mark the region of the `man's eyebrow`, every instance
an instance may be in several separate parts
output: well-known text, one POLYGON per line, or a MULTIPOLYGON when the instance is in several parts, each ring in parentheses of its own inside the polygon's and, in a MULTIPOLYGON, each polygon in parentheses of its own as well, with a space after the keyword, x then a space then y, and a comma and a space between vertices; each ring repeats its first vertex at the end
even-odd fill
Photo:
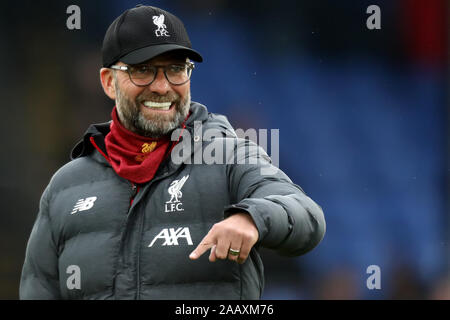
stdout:
POLYGON ((190 60, 186 60, 176 59, 177 60, 173 60, 158 62, 154 62, 148 61, 136 64, 132 64, 136 66, 141 65, 167 65, 180 64, 184 64, 190 60))
POLYGON ((153 63, 149 62, 145 62, 136 64, 128 65, 131 66, 152 66, 163 66, 180 65, 184 65, 186 62, 180 60, 180 61, 162 62, 153 63))

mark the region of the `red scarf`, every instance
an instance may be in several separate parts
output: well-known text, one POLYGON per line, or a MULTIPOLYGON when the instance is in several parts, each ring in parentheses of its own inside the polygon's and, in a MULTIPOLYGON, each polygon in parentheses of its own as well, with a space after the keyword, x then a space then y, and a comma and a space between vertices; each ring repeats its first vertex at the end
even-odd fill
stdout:
POLYGON ((170 138, 166 136, 159 139, 144 137, 127 130, 120 122, 117 115, 116 107, 114 107, 111 115, 113 120, 110 126, 110 131, 105 138, 105 143, 108 159, 114 170, 118 175, 134 183, 140 184, 150 181, 154 176, 159 166, 165 157, 168 149, 171 143, 170 138))

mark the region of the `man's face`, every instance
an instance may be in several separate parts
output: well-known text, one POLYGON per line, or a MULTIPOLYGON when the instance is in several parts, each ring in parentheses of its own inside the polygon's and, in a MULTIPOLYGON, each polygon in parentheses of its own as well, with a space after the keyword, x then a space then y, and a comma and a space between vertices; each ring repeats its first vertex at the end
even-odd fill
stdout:
MULTIPOLYGON (((189 111, 190 101, 190 81, 182 85, 172 85, 166 78, 163 69, 159 68, 155 79, 150 85, 143 87, 136 86, 130 79, 127 72, 115 71, 114 81, 114 85, 116 93, 116 105, 120 121, 127 129, 143 136, 158 138, 169 133, 176 128, 180 126, 186 117, 189 111), (160 108, 152 107, 152 103, 161 103, 164 102, 171 102, 169 110, 163 110, 160 108)), ((161 66, 186 62, 186 60, 172 55, 161 55, 145 62, 147 64, 161 66)), ((121 61, 115 65, 125 65, 121 61)))

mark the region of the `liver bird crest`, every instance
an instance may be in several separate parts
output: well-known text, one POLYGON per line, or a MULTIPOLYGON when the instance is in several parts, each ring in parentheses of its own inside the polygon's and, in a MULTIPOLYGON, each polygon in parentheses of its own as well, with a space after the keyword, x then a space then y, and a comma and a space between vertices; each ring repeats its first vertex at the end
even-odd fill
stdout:
POLYGON ((153 23, 158 27, 155 31, 156 36, 158 37, 162 36, 166 36, 168 37, 169 35, 166 29, 167 27, 164 23, 165 18, 163 14, 158 15, 160 16, 153 16, 153 23))

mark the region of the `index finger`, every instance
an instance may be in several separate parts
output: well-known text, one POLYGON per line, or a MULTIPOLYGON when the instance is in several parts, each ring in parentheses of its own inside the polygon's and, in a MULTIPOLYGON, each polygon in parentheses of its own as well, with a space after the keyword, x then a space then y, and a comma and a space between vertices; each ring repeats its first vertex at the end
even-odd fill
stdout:
POLYGON ((195 249, 191 253, 189 256, 189 258, 193 260, 197 259, 204 253, 209 249, 215 245, 214 241, 212 241, 208 235, 206 235, 195 249))

